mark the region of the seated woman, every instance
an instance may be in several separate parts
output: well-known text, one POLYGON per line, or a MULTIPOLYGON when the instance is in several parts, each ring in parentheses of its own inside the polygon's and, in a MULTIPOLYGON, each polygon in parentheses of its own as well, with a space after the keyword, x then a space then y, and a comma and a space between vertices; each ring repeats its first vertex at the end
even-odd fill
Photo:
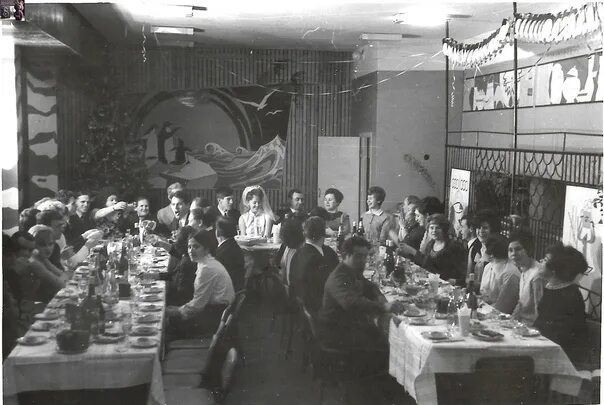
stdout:
POLYGON ((271 235, 272 228, 275 218, 265 193, 261 186, 252 186, 247 188, 243 191, 242 200, 242 205, 241 210, 242 214, 239 219, 239 231, 242 236, 255 236, 269 238, 271 235))
MULTIPOLYGON (((416 213, 418 213, 425 218, 427 218, 434 214, 440 214, 444 213, 444 207, 438 198, 434 197, 425 197, 420 201, 416 207, 416 213)), ((424 225, 425 231, 419 249, 422 253, 426 253, 427 245, 431 238, 428 233, 427 225, 424 225)), ((416 219, 419 223, 419 219, 416 214, 416 219)))
POLYGON ((325 191, 324 198, 324 206, 327 212, 327 218, 325 218, 326 226, 326 237, 337 237, 339 228, 341 225, 343 234, 347 235, 351 232, 351 228, 349 215, 339 210, 339 207, 344 197, 342 193, 337 189, 333 188, 329 188, 325 191))
POLYGON ((425 253, 402 242, 399 249, 405 254, 411 256, 414 262, 430 272, 438 274, 444 280, 450 280, 451 283, 459 284, 464 281, 463 278, 465 267, 465 253, 463 248, 457 241, 449 239, 449 234, 450 224, 443 214, 434 214, 429 217, 427 221, 428 225, 428 234, 430 238, 427 245, 425 253))
POLYGON ((39 279, 40 285, 36 294, 36 300, 48 303, 60 289, 65 287, 67 276, 64 272, 55 266, 50 262, 49 258, 54 248, 55 242, 52 228, 45 225, 36 225, 28 231, 34 237, 35 245, 35 250, 33 253, 29 268, 31 272, 30 275, 39 279))
POLYGON ((27 232, 29 229, 37 223, 36 215, 41 211, 35 208, 27 208, 22 210, 19 216, 19 230, 27 232))
POLYGON ((586 345, 587 329, 585 315, 585 306, 582 295, 578 286, 574 281, 578 275, 584 273, 588 267, 586 260, 580 252, 569 246, 551 250, 551 257, 545 264, 546 273, 550 278, 544 289, 543 294, 538 306, 538 314, 534 326, 546 337, 559 344, 574 363, 581 359, 580 353, 586 345))
POLYGON ((518 295, 520 275, 519 271, 513 264, 508 261, 508 239, 500 235, 496 234, 489 237, 485 242, 487 259, 488 263, 485 267, 480 286, 480 291, 485 302, 492 305, 501 312, 510 314, 514 309, 518 300, 518 295))
POLYGON ((169 334, 175 338, 184 338, 203 335, 214 332, 218 326, 223 310, 234 301, 235 295, 231 278, 223 265, 211 256, 210 251, 212 244, 211 235, 206 231, 200 231, 188 240, 188 251, 191 261, 197 263, 197 269, 194 284, 193 298, 188 302, 180 306, 168 306, 167 311, 169 326, 169 334))

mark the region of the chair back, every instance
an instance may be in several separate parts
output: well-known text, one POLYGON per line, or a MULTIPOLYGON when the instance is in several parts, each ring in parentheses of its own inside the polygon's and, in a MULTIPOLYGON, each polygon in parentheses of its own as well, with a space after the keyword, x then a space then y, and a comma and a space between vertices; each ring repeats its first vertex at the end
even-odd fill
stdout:
POLYGON ((201 374, 209 377, 214 366, 215 365, 219 350, 218 350, 221 343, 230 326, 232 318, 232 315, 229 315, 226 322, 223 325, 222 322, 215 334, 213 335, 212 340, 208 349, 208 360, 206 361, 204 369, 201 374))
POLYGON ((221 371, 221 389, 224 396, 228 392, 231 386, 236 366, 238 362, 238 353, 236 348, 231 348, 228 352, 223 363, 221 371))
POLYGON ((472 377, 473 390, 473 403, 480 404, 532 403, 535 399, 535 385, 534 362, 532 358, 528 356, 511 356, 509 357, 492 357, 479 359, 476 363, 474 373, 472 377))

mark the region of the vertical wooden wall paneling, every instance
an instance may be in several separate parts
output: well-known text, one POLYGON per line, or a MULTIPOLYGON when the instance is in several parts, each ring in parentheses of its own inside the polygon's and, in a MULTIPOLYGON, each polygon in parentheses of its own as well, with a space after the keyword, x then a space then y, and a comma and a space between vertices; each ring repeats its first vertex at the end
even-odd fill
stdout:
MULTIPOLYGON (((276 83, 278 79, 275 75, 273 61, 288 61, 282 68, 281 77, 289 78, 297 71, 304 70, 304 83, 301 87, 301 92, 317 94, 312 96, 293 95, 286 144, 286 159, 282 188, 268 192, 273 205, 277 206, 285 200, 287 191, 291 187, 303 187, 309 206, 317 202, 317 158, 318 136, 349 136, 351 128, 350 108, 351 104, 351 93, 335 94, 351 87, 352 75, 350 63, 329 63, 329 61, 350 59, 350 53, 297 50, 265 50, 201 49, 189 48, 185 49, 147 49, 147 63, 142 62, 140 50, 114 50, 110 52, 111 61, 117 68, 118 75, 116 79, 123 94, 170 90, 193 89, 252 85, 260 80, 262 85, 276 83), (324 92, 333 92, 329 95, 317 95, 324 92)), ((71 176, 76 168, 78 156, 74 141, 80 132, 84 130, 90 113, 95 107, 91 99, 81 91, 71 91, 62 86, 64 91, 60 116, 61 149, 61 187, 68 185, 65 179, 71 176)), ((201 195, 213 198, 213 191, 204 191, 201 195)))

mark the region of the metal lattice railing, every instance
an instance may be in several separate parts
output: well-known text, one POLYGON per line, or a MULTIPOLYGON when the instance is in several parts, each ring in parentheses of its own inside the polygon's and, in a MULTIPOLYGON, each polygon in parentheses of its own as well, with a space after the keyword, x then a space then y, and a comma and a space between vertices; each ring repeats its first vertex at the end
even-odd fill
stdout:
MULTIPOLYGON (((546 247, 554 242, 562 239, 566 185, 581 185, 589 187, 599 187, 602 183, 602 152, 580 152, 567 150, 570 143, 566 137, 586 135, 593 145, 595 140, 601 142, 602 135, 573 133, 552 133, 552 136, 561 136, 561 150, 514 149, 507 147, 484 147, 478 146, 487 135, 492 136, 504 137, 511 134, 490 132, 482 134, 478 131, 454 132, 459 136, 469 134, 476 139, 475 146, 447 145, 447 174, 453 168, 467 170, 472 173, 470 192, 469 210, 475 211, 485 208, 496 209, 502 217, 511 214, 516 214, 528 219, 528 223, 535 237, 535 257, 543 257, 546 247), (516 158, 514 185, 512 190, 512 175, 514 163, 514 154, 516 158)), ((544 134, 520 134, 524 136, 544 134)))

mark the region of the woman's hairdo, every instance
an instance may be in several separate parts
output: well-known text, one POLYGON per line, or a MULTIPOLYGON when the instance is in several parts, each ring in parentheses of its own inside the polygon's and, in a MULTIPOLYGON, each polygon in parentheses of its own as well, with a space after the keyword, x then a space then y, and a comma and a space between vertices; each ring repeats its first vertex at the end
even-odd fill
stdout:
POLYGON ((262 201, 264 197, 264 195, 261 189, 257 188, 250 190, 246 195, 246 201, 251 201, 254 195, 258 197, 260 201, 262 201))
POLYGON ((426 222, 428 226, 432 224, 438 225, 445 235, 445 237, 447 236, 450 228, 450 223, 446 217, 442 214, 438 213, 437 214, 433 214, 428 217, 426 222))
POLYGON ((486 253, 492 256, 497 259, 508 259, 508 248, 509 242, 507 238, 499 234, 494 234, 489 236, 485 242, 485 247, 486 253))
POLYGON ((340 204, 342 201, 344 197, 342 193, 342 192, 335 188, 329 188, 325 191, 324 196, 330 195, 331 193, 334 197, 337 203, 340 204))
POLYGON ((546 263, 546 268, 553 272, 556 277, 557 278, 562 281, 569 282, 573 281, 578 275, 586 272, 588 268, 588 264, 584 256, 576 249, 570 246, 564 246, 553 250, 551 253, 551 257, 546 263))
POLYGON ((223 217, 219 217, 216 221, 216 232, 217 236, 223 237, 225 238, 229 238, 233 237, 237 235, 237 225, 232 219, 223 217))
POLYGON ((193 235, 192 239, 196 240, 200 245, 207 249, 211 250, 214 246, 214 237, 210 231, 205 230, 201 230, 193 235))

